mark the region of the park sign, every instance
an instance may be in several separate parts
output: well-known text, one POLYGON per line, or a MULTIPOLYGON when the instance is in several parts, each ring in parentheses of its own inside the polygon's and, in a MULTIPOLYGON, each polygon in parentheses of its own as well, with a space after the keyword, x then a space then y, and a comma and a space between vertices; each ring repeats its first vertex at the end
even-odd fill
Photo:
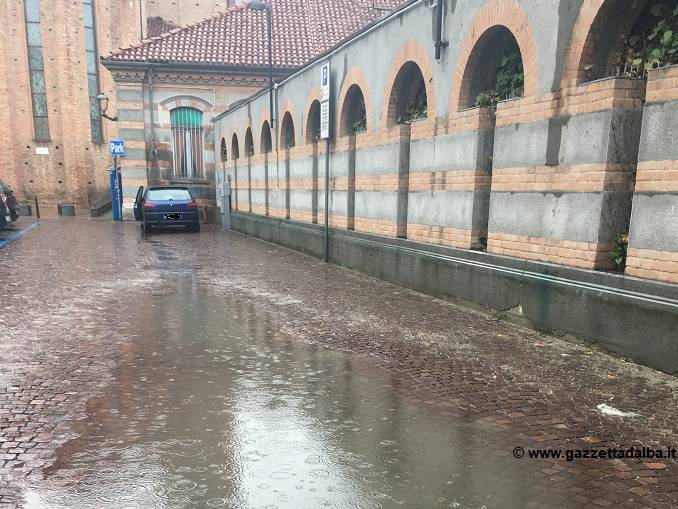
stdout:
POLYGON ((330 120, 331 122, 330 107, 331 92, 330 81, 330 62, 328 61, 323 64, 321 68, 321 100, 320 123, 320 139, 330 139, 330 120))
POLYGON ((123 140, 111 140, 109 144, 110 148, 110 152, 112 156, 117 157, 125 157, 126 153, 125 145, 123 140))

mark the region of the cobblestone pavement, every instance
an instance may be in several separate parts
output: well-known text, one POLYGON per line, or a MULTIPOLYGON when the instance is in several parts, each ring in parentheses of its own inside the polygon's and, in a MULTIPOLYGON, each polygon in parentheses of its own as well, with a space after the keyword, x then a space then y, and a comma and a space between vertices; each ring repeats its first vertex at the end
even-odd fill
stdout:
MULTIPOLYGON (((227 295, 254 306, 254 315, 265 314, 287 339, 353 355, 370 368, 385 373, 400 397, 452 427, 462 424, 472 427, 474 448, 449 467, 464 470, 478 490, 489 489, 499 474, 494 470, 472 470, 488 456, 504 471, 516 470, 532 492, 520 505, 488 503, 486 507, 678 507, 678 463, 671 459, 514 459, 513 449, 598 449, 640 447, 663 448, 678 447, 678 384, 676 378, 554 338, 543 335, 349 271, 253 239, 208 228, 198 235, 166 234, 144 237, 136 225, 80 220, 48 220, 0 254, 4 288, 0 328, 0 507, 21 504, 27 484, 44 482, 56 463, 68 463, 86 427, 75 425, 91 413, 93 402, 113 386, 121 363, 118 353, 136 342, 140 325, 133 313, 147 299, 172 295, 171 276, 180 276, 205 291, 212 303, 227 295), (633 414, 619 417, 598 410, 602 404, 633 414)), ((442 507, 459 507, 446 500, 442 507)))

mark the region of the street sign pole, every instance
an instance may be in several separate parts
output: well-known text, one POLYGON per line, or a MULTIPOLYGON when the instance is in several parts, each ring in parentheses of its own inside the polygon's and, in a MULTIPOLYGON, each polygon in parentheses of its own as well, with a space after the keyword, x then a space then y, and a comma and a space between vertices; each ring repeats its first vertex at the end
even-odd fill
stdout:
POLYGON ((324 221, 325 225, 324 240, 324 261, 329 262, 329 186, 330 181, 329 177, 330 167, 330 124, 331 114, 330 110, 331 92, 331 72, 330 62, 325 62, 321 68, 321 122, 320 135, 321 139, 325 139, 325 154, 324 205, 324 221))
POLYGON ((123 221, 123 198, 121 176, 120 169, 121 165, 119 164, 120 158, 126 155, 125 145, 123 140, 112 140, 109 142, 110 152, 112 157, 113 165, 111 176, 111 200, 114 221, 123 221))

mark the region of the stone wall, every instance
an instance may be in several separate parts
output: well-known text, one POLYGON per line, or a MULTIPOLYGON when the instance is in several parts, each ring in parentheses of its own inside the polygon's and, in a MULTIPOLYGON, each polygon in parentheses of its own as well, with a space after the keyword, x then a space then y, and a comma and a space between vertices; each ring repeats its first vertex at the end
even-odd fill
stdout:
MULTIPOLYGON (((608 51, 636 19, 629 19, 615 28, 603 22, 612 0, 569 0, 533 3, 526 0, 473 0, 446 3, 444 34, 450 44, 435 61, 432 22, 436 11, 423 2, 412 4, 368 32, 335 49, 327 58, 332 67, 333 138, 330 148, 330 222, 334 227, 423 242, 484 251, 497 255, 597 270, 617 270, 610 255, 619 234, 631 233, 627 275, 677 282, 676 233, 678 217, 672 186, 676 154, 671 139, 676 127, 675 69, 652 71, 648 79, 612 77, 590 80, 592 62, 607 61, 595 52, 608 51), (482 42, 499 29, 518 47, 524 71, 523 96, 499 102, 496 108, 473 107, 473 92, 489 61, 496 62, 504 50, 482 42), (414 65, 421 74, 426 98, 426 119, 400 125, 396 116, 407 90, 402 87, 401 72, 414 65), (365 99, 368 131, 355 135, 346 132, 342 120, 349 86, 358 85, 365 99)), ((231 176, 237 163, 236 210, 309 222, 322 222, 324 201, 324 147, 305 136, 317 90, 321 62, 315 62, 278 86, 276 99, 278 119, 289 113, 297 135, 292 150, 273 147, 268 157, 268 179, 257 179, 257 206, 249 209, 249 180, 242 176, 244 161, 226 161, 224 171, 231 176)), ((269 105, 264 93, 216 119, 216 135, 241 144, 247 127, 254 133, 255 160, 259 155, 257 137, 269 105)), ((627 13, 637 17, 641 5, 627 13)))

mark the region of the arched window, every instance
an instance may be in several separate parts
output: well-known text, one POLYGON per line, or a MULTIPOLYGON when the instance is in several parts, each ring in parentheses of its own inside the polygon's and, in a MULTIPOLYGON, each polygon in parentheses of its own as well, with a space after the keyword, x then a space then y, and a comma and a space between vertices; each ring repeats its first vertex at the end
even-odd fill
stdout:
POLYGON ((391 93, 389 104, 389 119, 391 124, 404 124, 427 118, 428 114, 428 110, 426 90, 424 79, 421 70, 417 64, 413 62, 408 62, 403 65, 396 77, 391 93))
POLYGON ((272 148, 272 138, 270 125, 268 121, 264 121, 264 123, 262 127, 260 147, 261 153, 267 153, 271 152, 272 148))
POLYGON ((252 132, 250 128, 248 128, 246 132, 245 139, 245 152, 247 157, 250 157, 254 155, 254 146, 252 132))
POLYGON ((313 143, 318 141, 320 137, 320 103, 318 100, 314 100, 310 108, 308 113, 308 117, 306 127, 306 143, 313 143))
POLYGON ((288 111, 283 118, 281 134, 282 138, 283 147, 287 149, 295 146, 295 133, 294 126, 291 114, 288 111))
POLYGON ((203 125, 202 112, 192 108, 176 108, 170 112, 174 169, 174 176, 178 178, 202 178, 204 161, 203 146, 203 125))
POLYGON ((227 146, 225 138, 221 138, 220 153, 220 157, 222 162, 226 162, 228 158, 227 157, 227 146))
POLYGON ((524 96, 524 73, 522 57, 517 41, 509 29, 502 26, 495 26, 486 31, 478 40, 469 58, 462 81, 462 95, 459 102, 460 109, 478 106, 493 107, 500 101, 524 96))
POLYGON ((362 90, 358 85, 353 84, 347 92, 345 100, 341 110, 340 123, 340 135, 352 135, 367 131, 367 124, 366 109, 364 97, 362 90))
POLYGON ((234 133, 232 137, 232 146, 231 150, 232 158, 236 160, 239 158, 239 144, 237 134, 234 133))

